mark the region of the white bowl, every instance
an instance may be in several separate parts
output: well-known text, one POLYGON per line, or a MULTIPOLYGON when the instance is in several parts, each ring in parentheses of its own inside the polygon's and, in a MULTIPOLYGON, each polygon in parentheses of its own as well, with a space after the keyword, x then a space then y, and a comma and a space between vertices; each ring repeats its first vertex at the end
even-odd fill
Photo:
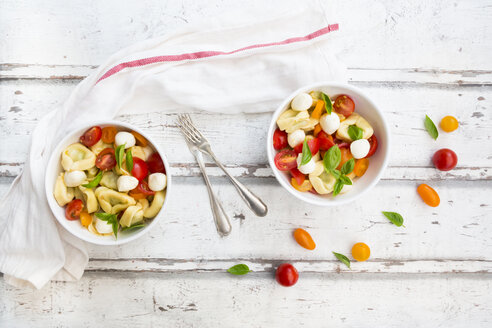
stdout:
POLYGON ((300 88, 287 97, 274 112, 269 128, 267 140, 267 151, 269 163, 278 181, 286 190, 299 199, 314 205, 325 206, 332 206, 341 205, 353 201, 372 188, 380 179, 383 172, 387 165, 389 159, 390 139, 389 129, 383 114, 364 92, 357 88, 347 84, 328 82, 321 82, 300 88), (345 194, 340 194, 334 197, 330 194, 326 195, 318 195, 307 192, 300 192, 291 186, 289 173, 278 170, 275 165, 274 158, 277 152, 273 147, 273 134, 277 127, 276 121, 283 112, 288 109, 293 98, 298 94, 302 92, 310 92, 312 91, 321 91, 328 95, 333 99, 340 94, 345 94, 350 96, 353 100, 355 104, 355 112, 360 114, 370 123, 373 128, 378 141, 378 148, 375 154, 369 158, 370 162, 369 168, 363 176, 354 181, 353 188, 345 194))
POLYGON ((121 245, 136 239, 142 236, 149 231, 156 228, 159 220, 164 216, 166 207, 172 186, 172 180, 170 174, 170 167, 164 154, 157 144, 145 133, 139 129, 126 123, 115 121, 105 121, 103 122, 94 122, 90 124, 84 125, 63 139, 55 148, 49 160, 45 180, 45 189, 48 202, 53 214, 61 225, 68 231, 75 236, 83 240, 94 244, 103 245, 121 245), (135 231, 130 231, 118 234, 118 238, 116 240, 113 235, 103 236, 94 235, 81 225, 80 220, 76 220, 70 221, 65 218, 65 207, 59 206, 54 197, 53 192, 56 179, 62 170, 61 161, 61 155, 64 149, 71 144, 78 142, 81 135, 91 127, 96 125, 101 127, 110 126, 116 126, 118 130, 135 131, 144 136, 155 151, 158 152, 162 159, 165 167, 167 178, 166 197, 163 205, 156 217, 149 221, 145 227, 135 231))

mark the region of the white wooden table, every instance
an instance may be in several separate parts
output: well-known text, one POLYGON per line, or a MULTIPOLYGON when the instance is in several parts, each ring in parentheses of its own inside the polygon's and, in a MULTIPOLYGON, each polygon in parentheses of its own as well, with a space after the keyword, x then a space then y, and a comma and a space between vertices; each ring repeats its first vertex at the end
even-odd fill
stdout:
MULTIPOLYGON (((194 161, 174 123, 177 114, 134 115, 118 117, 148 131, 169 154, 176 188, 167 213, 159 228, 132 244, 113 248, 89 246, 91 259, 85 275, 78 283, 52 282, 40 291, 17 290, 0 280, 0 327, 165 326, 174 327, 291 326, 406 327, 492 327, 492 113, 492 1, 384 0, 381 8, 362 0, 338 3, 342 35, 333 42, 349 69, 350 83, 366 90, 384 110, 390 123, 394 140, 390 164, 381 182, 358 202, 342 208, 319 208, 301 204, 278 185, 266 161, 265 138, 270 114, 240 115, 192 114, 214 146, 217 154, 235 175, 265 200, 271 210, 266 218, 256 218, 240 200, 234 189, 215 167, 208 168, 226 210, 233 218, 233 233, 225 239, 218 238, 212 221, 206 190, 194 161), (426 113, 437 122, 446 114, 457 116, 461 127, 452 134, 442 133, 434 143, 422 127, 426 113), (351 272, 333 258, 332 249, 349 255, 352 244, 361 240, 371 246, 371 260, 354 264, 351 272), (294 264, 301 271, 297 286, 284 289, 273 280, 274 267, 285 260, 294 264), (430 161, 433 151, 443 147, 453 148, 459 156, 458 168, 446 173, 435 170, 430 161), (426 207, 416 193, 416 186, 423 181, 435 187, 442 198, 439 208, 426 207), (308 229, 317 242, 318 248, 311 253, 299 247, 290 235, 297 226, 308 229), (406 228, 393 227, 379 212, 392 209, 405 215, 406 228), (239 278, 225 273, 225 269, 236 263, 247 263, 254 272, 239 278)), ((77 83, 113 52, 132 43, 168 32, 199 17, 218 14, 243 2, 183 0, 177 1, 50 1, 0 0, 0 195, 4 194, 16 175, 20 173, 29 145, 30 132, 41 117, 66 99, 77 83)), ((260 6, 260 0, 247 4, 260 6)))

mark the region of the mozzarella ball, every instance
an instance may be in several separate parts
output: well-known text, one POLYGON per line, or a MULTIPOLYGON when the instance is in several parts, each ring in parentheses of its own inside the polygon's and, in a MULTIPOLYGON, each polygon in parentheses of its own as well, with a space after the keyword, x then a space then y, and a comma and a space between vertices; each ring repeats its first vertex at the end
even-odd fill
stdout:
POLYGON ((355 159, 358 159, 366 157, 370 149, 370 143, 365 139, 358 139, 360 140, 353 141, 350 145, 350 150, 352 154, 355 159))
POLYGON ((149 175, 148 180, 148 185, 151 190, 156 192, 159 191, 163 191, 166 186, 167 182, 167 178, 165 174, 161 173, 153 173, 149 175))
POLYGON ((136 142, 135 138, 131 133, 127 132, 118 132, 115 136, 115 145, 118 146, 125 144, 125 149, 131 147, 135 146, 136 142))
POLYGON ((348 192, 352 189, 353 185, 343 185, 342 190, 341 188, 340 194, 343 194, 348 192))
POLYGON ((64 175, 64 181, 66 186, 69 187, 76 187, 80 185, 87 179, 86 175, 84 171, 73 171, 71 172, 66 172, 64 175))
POLYGON ((320 123, 322 130, 326 133, 330 135, 337 131, 340 126, 340 119, 338 115, 334 112, 330 113, 332 114, 324 114, 320 119, 320 123))
POLYGON ((312 173, 315 169, 316 164, 313 158, 311 158, 309 162, 307 164, 301 165, 302 159, 302 153, 299 153, 297 159, 297 163, 299 171, 304 174, 308 174, 312 173))
POLYGON ((137 187, 139 183, 138 179, 134 177, 130 176, 120 176, 117 181, 117 183, 118 191, 123 192, 129 191, 137 187))
POLYGON ((100 219, 98 218, 96 218, 95 227, 98 232, 102 234, 113 233, 112 224, 108 224, 108 222, 100 219))
POLYGON ((312 97, 308 94, 306 93, 302 93, 296 96, 295 96, 291 103, 291 108, 294 110, 299 111, 303 111, 308 109, 312 106, 313 102, 313 101, 312 97))
POLYGON ((304 140, 306 136, 304 131, 302 130, 295 130, 295 131, 289 134, 288 135, 288 144, 293 148, 299 144, 304 142, 304 140))

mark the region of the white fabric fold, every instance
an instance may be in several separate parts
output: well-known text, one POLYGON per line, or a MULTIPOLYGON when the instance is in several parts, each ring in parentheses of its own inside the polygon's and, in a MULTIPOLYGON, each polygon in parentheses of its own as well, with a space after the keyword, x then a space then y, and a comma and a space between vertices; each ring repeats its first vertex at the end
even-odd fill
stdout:
MULTIPOLYGON (((345 81, 345 69, 335 58, 329 39, 336 27, 337 19, 331 19, 318 1, 306 1, 300 6, 260 14, 256 11, 242 12, 240 16, 227 14, 186 28, 170 35, 141 42, 116 53, 77 86, 62 107, 55 109, 40 120, 33 132, 29 155, 21 175, 16 178, 11 188, 0 202, 0 269, 8 283, 18 286, 33 286, 39 289, 50 280, 79 280, 88 262, 88 255, 84 243, 58 225, 48 206, 44 190, 44 180, 47 162, 58 140, 81 124, 89 121, 111 119, 117 115, 164 111, 178 112, 193 109, 226 113, 246 113, 272 111, 283 98, 297 88, 310 83, 329 80, 345 81)), ((180 158, 174 158, 169 154, 170 162, 178 162, 180 158)))

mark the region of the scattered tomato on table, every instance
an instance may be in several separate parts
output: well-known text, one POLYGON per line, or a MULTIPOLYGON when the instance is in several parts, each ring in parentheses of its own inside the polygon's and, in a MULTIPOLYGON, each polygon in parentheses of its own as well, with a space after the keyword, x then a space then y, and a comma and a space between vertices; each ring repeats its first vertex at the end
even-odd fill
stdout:
POLYGON ((299 228, 294 231, 294 237, 298 244, 303 247, 309 250, 313 250, 317 247, 311 236, 307 231, 301 228, 299 228))
POLYGON ((367 260, 370 256, 370 250, 369 246, 364 243, 360 242, 353 245, 352 250, 352 255, 355 260, 359 262, 362 262, 367 260))
POLYGON ((283 263, 277 268, 276 273, 276 279, 279 284, 283 286, 288 287, 292 286, 297 283, 299 276, 297 269, 291 264, 287 263, 283 263))
POLYGON ((431 187, 426 184, 422 184, 418 186, 417 191, 420 196, 424 202, 428 205, 432 207, 437 207, 440 203, 440 198, 437 192, 431 187))
POLYGON ((444 148, 435 152, 432 158, 432 161, 435 167, 439 170, 444 171, 448 171, 456 167, 457 163, 457 156, 455 152, 449 149, 445 148, 444 148))
POLYGON ((458 120, 454 117, 452 116, 446 116, 441 120, 440 125, 443 131, 448 132, 448 133, 454 131, 458 128, 459 124, 458 120))

